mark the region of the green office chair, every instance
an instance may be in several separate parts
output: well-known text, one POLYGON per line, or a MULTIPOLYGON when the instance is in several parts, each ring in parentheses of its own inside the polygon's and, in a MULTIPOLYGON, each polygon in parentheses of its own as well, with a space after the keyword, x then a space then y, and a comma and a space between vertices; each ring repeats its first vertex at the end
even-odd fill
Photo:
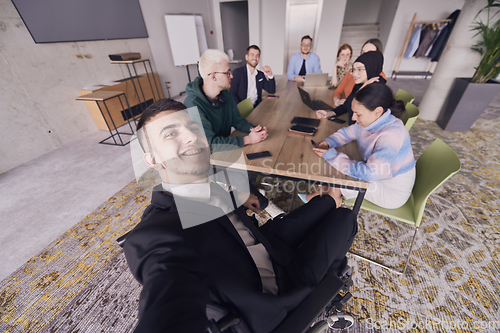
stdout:
POLYGON ((405 105, 414 101, 415 97, 410 93, 402 89, 398 89, 398 90, 394 96, 394 99, 397 100, 402 100, 405 105))
MULTIPOLYGON (((366 200, 363 201, 361 208, 416 226, 416 228, 404 267, 401 273, 389 267, 380 264, 360 256, 356 255, 399 274, 405 274, 416 235, 420 226, 426 203, 430 195, 441 185, 452 176, 459 171, 461 167, 461 163, 455 152, 446 144, 441 139, 436 139, 423 153, 418 159, 416 165, 416 178, 412 193, 408 200, 402 207, 395 209, 386 209, 378 206, 366 200)), ((354 204, 355 198, 346 201, 350 206, 354 204)))
POLYGON ((253 105, 250 98, 248 98, 237 104, 237 105, 241 117, 244 118, 248 117, 248 116, 254 109, 253 105))
POLYGON ((406 117, 406 122, 402 119, 404 123, 409 132, 411 128, 415 122, 418 117, 420 112, 419 111, 418 107, 414 105, 411 103, 407 103, 405 107, 406 113, 405 111, 406 117))

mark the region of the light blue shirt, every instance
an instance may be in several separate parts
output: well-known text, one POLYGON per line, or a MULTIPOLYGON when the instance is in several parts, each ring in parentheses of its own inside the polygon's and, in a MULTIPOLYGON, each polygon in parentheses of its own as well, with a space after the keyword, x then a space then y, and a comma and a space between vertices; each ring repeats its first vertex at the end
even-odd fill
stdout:
MULTIPOLYGON (((303 60, 302 55, 300 52, 293 55, 290 59, 287 72, 287 76, 288 80, 294 80, 294 77, 298 75, 302 66, 303 60)), ((320 59, 317 55, 313 53, 309 53, 305 60, 306 60, 306 73, 321 73, 320 59)))

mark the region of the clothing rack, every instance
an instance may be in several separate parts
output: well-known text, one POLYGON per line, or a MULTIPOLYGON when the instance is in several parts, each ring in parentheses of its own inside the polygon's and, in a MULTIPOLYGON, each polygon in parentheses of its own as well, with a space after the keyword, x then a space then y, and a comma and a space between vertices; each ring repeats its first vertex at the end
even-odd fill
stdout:
POLYGON ((402 75, 413 76, 417 75, 421 76, 425 76, 426 80, 428 76, 432 76, 431 70, 434 65, 433 61, 427 71, 401 71, 399 70, 407 48, 413 30, 416 24, 425 24, 442 23, 451 22, 451 19, 432 20, 422 21, 416 21, 417 12, 415 13, 412 20, 407 33, 400 53, 398 57, 393 71, 391 77, 392 78, 396 79, 398 75, 402 75))

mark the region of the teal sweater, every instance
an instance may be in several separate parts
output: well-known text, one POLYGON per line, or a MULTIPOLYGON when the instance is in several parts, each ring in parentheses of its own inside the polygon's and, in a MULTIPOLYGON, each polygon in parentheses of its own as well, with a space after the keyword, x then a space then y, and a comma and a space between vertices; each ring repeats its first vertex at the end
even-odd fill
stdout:
POLYGON ((226 102, 222 104, 220 108, 214 108, 202 91, 203 80, 199 75, 194 81, 187 84, 186 88, 187 96, 184 103, 187 107, 192 107, 196 106, 199 112, 202 124, 212 152, 229 150, 244 146, 243 137, 239 136, 230 137, 232 127, 244 133, 249 133, 252 126, 248 121, 240 116, 238 109, 228 89, 220 93, 226 98, 226 102))

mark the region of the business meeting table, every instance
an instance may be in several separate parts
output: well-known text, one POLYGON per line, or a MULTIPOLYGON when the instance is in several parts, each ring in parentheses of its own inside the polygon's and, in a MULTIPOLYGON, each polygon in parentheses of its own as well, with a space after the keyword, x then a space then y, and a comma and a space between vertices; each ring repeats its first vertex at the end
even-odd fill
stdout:
MULTIPOLYGON (((357 215, 369 183, 346 175, 335 169, 322 158, 316 155, 312 148, 311 139, 318 143, 342 127, 348 126, 348 114, 338 117, 347 121, 341 125, 326 119, 322 119, 314 136, 303 135, 287 131, 292 126, 291 122, 294 117, 303 117, 317 119, 315 112, 303 103, 300 97, 296 82, 290 81, 285 77, 276 78, 276 94, 278 98, 265 98, 252 112, 247 118, 249 122, 255 125, 259 124, 268 128, 268 138, 257 144, 249 145, 237 150, 212 153, 212 163, 217 166, 241 169, 281 178, 318 183, 358 190, 358 195, 353 210, 357 215), (269 150, 271 157, 249 160, 245 155, 269 150)), ((326 86, 299 86, 310 94, 311 100, 322 100, 333 107, 332 97, 334 92, 326 86)), ((352 160, 363 160, 356 142, 352 142, 336 150, 347 154, 352 160)), ((236 131, 231 135, 244 135, 243 133, 236 131)))

